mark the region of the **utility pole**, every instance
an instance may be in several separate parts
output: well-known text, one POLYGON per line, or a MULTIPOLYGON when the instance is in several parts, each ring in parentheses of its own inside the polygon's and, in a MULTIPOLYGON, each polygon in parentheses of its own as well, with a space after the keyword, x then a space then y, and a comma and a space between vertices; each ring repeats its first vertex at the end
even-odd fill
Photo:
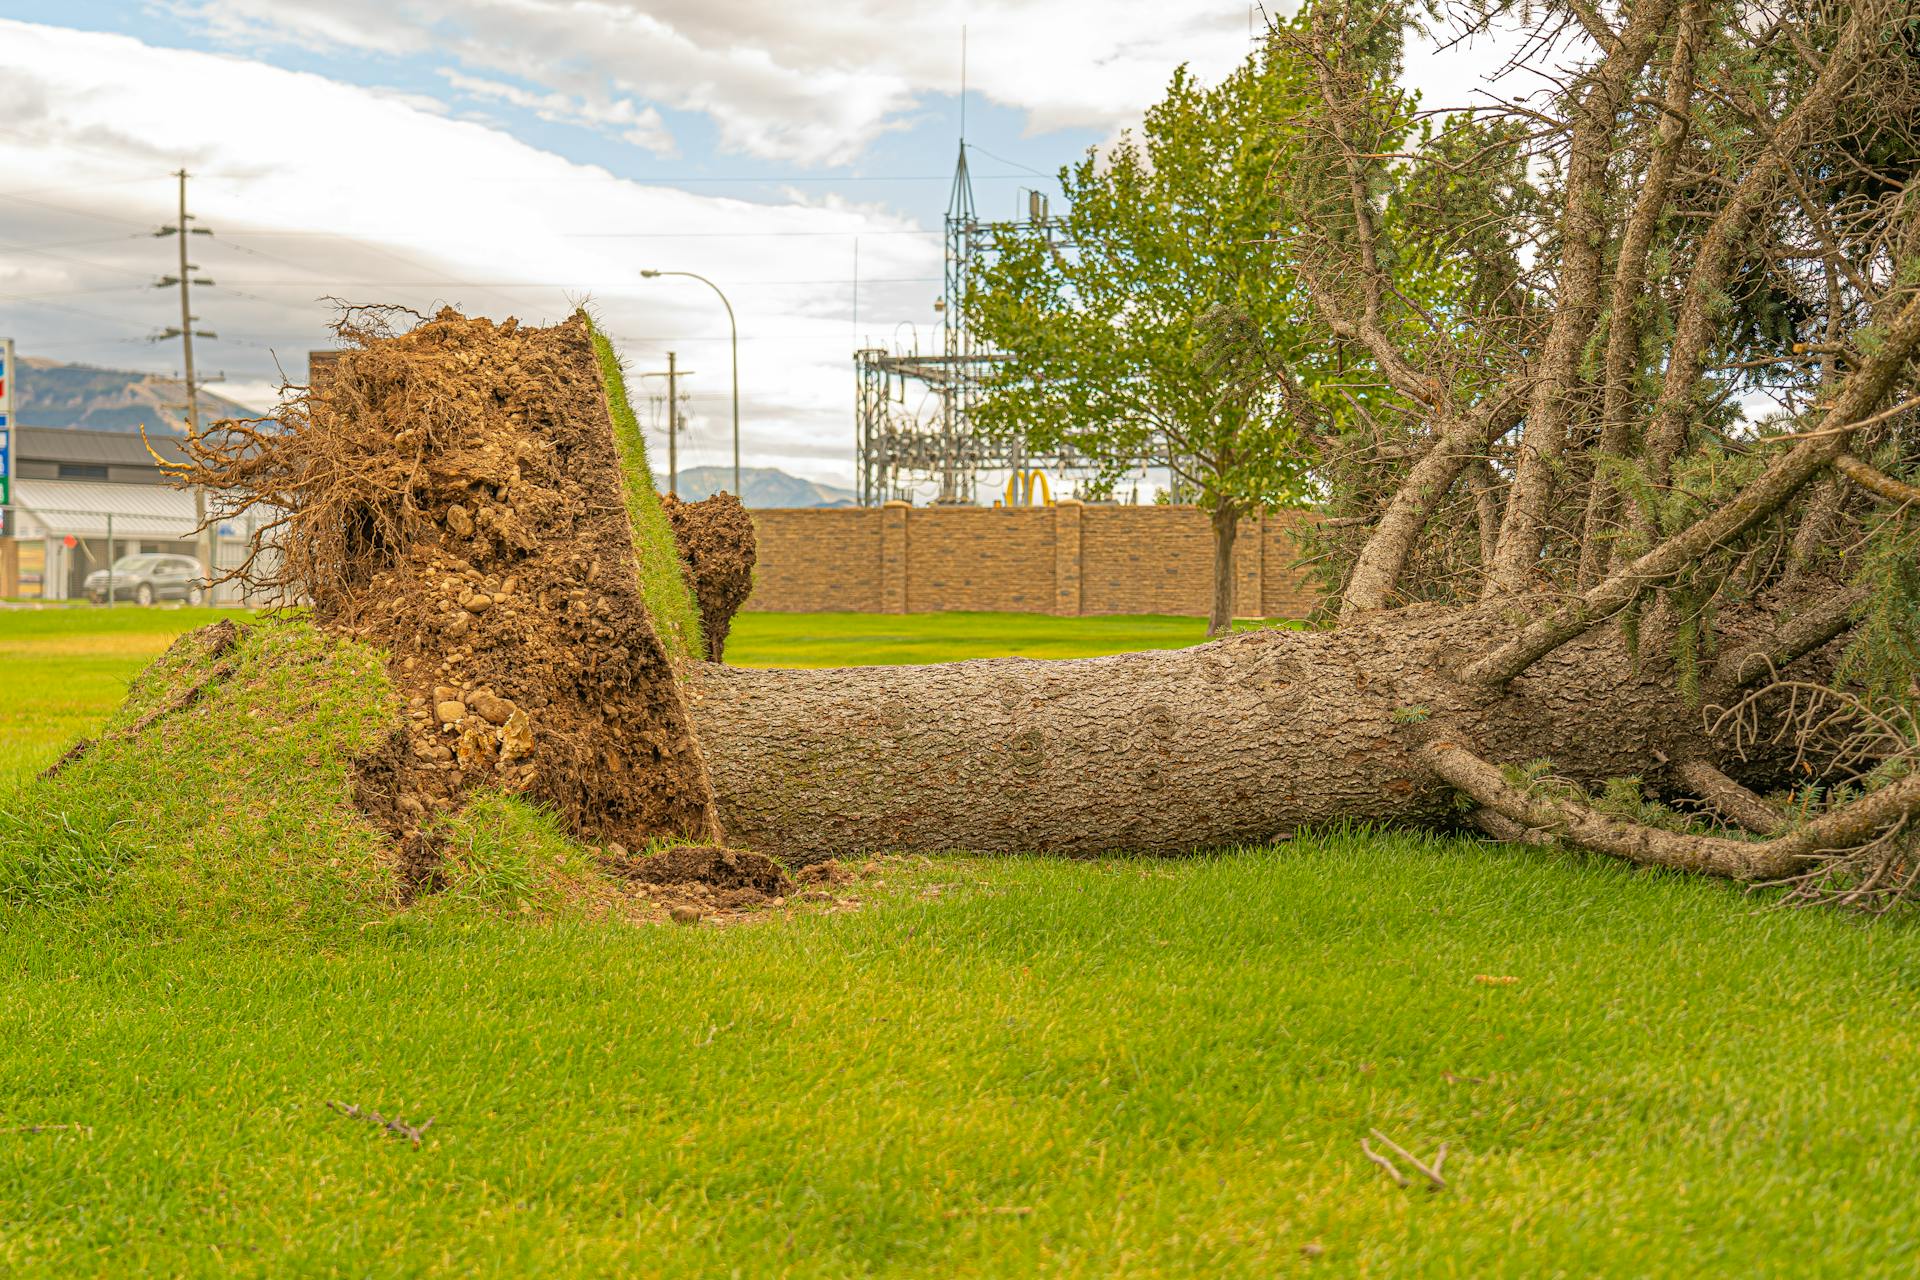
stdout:
POLYGON ((669 491, 677 494, 677 441, 678 431, 677 356, 671 350, 668 354, 667 383, 668 387, 669 491))
POLYGON ((678 369, 677 354, 669 351, 667 370, 643 373, 641 378, 665 378, 667 382, 668 467, 669 471, 667 492, 677 493, 678 470, 677 459, 677 449, 678 437, 681 431, 679 406, 681 398, 678 388, 678 379, 692 375, 693 371, 678 369))
MULTIPOLYGON (((184 168, 174 174, 178 181, 178 219, 175 225, 162 228, 154 233, 156 237, 178 236, 178 275, 162 278, 155 287, 179 286, 181 321, 178 328, 170 328, 155 336, 154 341, 162 341, 178 336, 182 339, 188 434, 196 438, 200 434, 199 385, 194 362, 193 339, 197 336, 214 340, 218 334, 193 328, 196 319, 191 310, 190 289, 192 285, 213 286, 213 280, 193 276, 197 267, 189 261, 189 235, 213 235, 210 229, 189 226, 193 218, 187 211, 187 172, 184 168)), ((210 603, 212 582, 216 575, 217 531, 209 526, 203 529, 203 560, 208 576, 208 598, 210 603)), ((194 495, 196 522, 201 526, 207 526, 207 503, 204 489, 196 488, 194 495)))

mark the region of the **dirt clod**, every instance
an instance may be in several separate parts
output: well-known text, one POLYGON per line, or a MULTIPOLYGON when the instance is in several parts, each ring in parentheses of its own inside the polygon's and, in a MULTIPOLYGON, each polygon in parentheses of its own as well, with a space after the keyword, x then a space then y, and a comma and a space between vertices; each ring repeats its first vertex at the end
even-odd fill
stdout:
POLYGON ((808 865, 797 872, 795 878, 799 884, 809 886, 838 886, 850 883, 856 878, 852 869, 838 861, 829 860, 808 865))
POLYGON ((722 492, 690 504, 669 493, 662 500, 699 607, 708 661, 721 662, 732 619, 752 591, 752 571, 756 557, 755 533, 750 515, 736 496, 722 492))
POLYGON ((751 890, 763 896, 781 895, 791 890, 792 882, 774 860, 762 854, 707 845, 685 845, 673 847, 638 859, 631 859, 619 868, 622 874, 638 882, 662 886, 700 884, 719 890, 751 890))

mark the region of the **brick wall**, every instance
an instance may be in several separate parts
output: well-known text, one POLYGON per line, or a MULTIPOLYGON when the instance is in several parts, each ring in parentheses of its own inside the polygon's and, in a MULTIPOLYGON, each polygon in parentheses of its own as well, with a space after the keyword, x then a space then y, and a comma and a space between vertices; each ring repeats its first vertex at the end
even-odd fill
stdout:
MULTIPOLYGON (((915 507, 893 502, 881 508, 760 510, 753 512, 758 539, 756 586, 747 608, 762 611, 853 611, 874 612, 1009 611, 1072 614, 1154 613, 1204 615, 1209 609, 1212 572, 1211 528, 1206 513, 1189 506, 1103 506, 1064 501, 1054 506, 1033 508, 915 507)), ((1305 617, 1319 598, 1309 577, 1295 566, 1291 530, 1311 515, 1278 511, 1242 521, 1235 549, 1236 613, 1241 616, 1305 617)))
POLYGON ((904 608, 890 607, 883 592, 883 523, 890 510, 885 508, 754 510, 757 551, 755 586, 748 608, 765 611, 802 612, 829 610, 861 612, 903 612, 904 608))

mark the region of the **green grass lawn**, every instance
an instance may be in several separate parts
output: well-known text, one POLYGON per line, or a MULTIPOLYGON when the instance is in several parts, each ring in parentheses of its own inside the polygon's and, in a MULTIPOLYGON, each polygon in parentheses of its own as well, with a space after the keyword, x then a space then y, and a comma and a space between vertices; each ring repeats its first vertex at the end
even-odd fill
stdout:
POLYGON ((214 609, 113 607, 100 609, 84 605, 64 608, 0 608, 0 728, 0 785, 47 765, 69 741, 94 731, 123 697, 131 678, 180 633, 227 615, 214 609))
MULTIPOLYGON (((1725 885, 1464 841, 1328 831, 1282 846, 1189 860, 900 859, 857 888, 861 911, 784 913, 728 928, 639 927, 567 916, 522 918, 445 899, 402 913, 280 930, 185 928, 169 918, 0 909, 0 1274, 169 1275, 1437 1276, 1910 1275, 1920 1269, 1920 1227, 1911 1211, 1920 1123, 1912 1085, 1920 1048, 1920 936, 1909 926, 1771 909, 1725 885), (1359 1151, 1375 1126, 1423 1155, 1448 1142, 1448 1191, 1398 1190, 1359 1151), (432 1125, 418 1148, 328 1108, 333 1100, 432 1125)), ((913 648, 913 659, 1194 641, 1171 620, 1087 620, 1007 620, 1009 641, 994 651, 989 620, 746 616, 736 636, 742 661, 839 661, 913 648)), ((0 673, 11 687, 95 729, 134 669, 193 615, 0 615, 0 673)), ((58 753, 61 737, 30 720, 7 724, 6 758, 24 767, 58 753)))
POLYGON ((830 613, 800 614, 750 613, 737 616, 727 644, 726 659, 735 665, 802 667, 928 663, 992 657, 1073 658, 1142 650, 1185 647, 1205 641, 1205 619, 1164 615, 1061 617, 1035 614, 967 613, 889 615, 830 613))

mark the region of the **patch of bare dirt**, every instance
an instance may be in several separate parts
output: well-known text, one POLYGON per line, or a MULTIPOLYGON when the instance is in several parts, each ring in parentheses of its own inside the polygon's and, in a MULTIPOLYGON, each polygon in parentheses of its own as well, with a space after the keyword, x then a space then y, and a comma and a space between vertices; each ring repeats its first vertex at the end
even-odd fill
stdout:
POLYGON ((669 492, 662 501, 698 604, 708 661, 721 662, 732 618, 745 603, 752 590, 752 571, 756 557, 755 533, 750 515, 736 496, 722 492, 690 504, 669 492))
POLYGON ((638 882, 655 885, 699 883, 720 890, 748 889, 765 896, 781 896, 791 891, 794 884, 777 862, 763 854, 709 845, 675 846, 656 853, 624 861, 618 868, 621 874, 638 882))
POLYGON ((788 876, 775 861, 760 854, 714 846, 673 847, 652 855, 634 856, 617 846, 595 851, 600 865, 611 874, 598 890, 586 886, 574 904, 594 914, 612 914, 636 921, 721 925, 736 924, 792 912, 835 913, 863 910, 865 903, 858 893, 861 886, 881 887, 881 861, 871 859, 860 865, 821 862, 788 876))

